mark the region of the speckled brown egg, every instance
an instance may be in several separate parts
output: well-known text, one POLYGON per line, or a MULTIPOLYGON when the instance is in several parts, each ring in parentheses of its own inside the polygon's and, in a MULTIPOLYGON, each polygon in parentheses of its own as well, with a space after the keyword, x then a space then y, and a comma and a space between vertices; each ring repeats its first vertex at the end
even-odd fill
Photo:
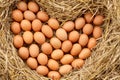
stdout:
POLYGON ((84 47, 85 46, 87 45, 89 39, 87 35, 85 34, 81 34, 79 40, 79 44, 84 47))
POLYGON ((60 40, 58 38, 54 37, 50 39, 50 44, 51 44, 53 48, 57 49, 61 48, 61 44, 62 44, 60 40))
POLYGON ((36 16, 32 11, 28 10, 27 9, 24 13, 24 18, 31 21, 35 19, 36 17, 36 16))
POLYGON ((53 18, 51 18, 48 20, 48 24, 52 29, 56 29, 55 30, 59 28, 59 21, 58 23, 57 19, 53 18))
POLYGON ((78 18, 75 20, 75 29, 79 30, 83 28, 85 24, 85 19, 82 17, 78 18))
POLYGON ((37 57, 39 54, 39 46, 36 44, 31 44, 29 47, 30 56, 33 57, 37 57))
POLYGON ((96 15, 93 21, 93 24, 96 25, 102 25, 104 20, 104 17, 101 15, 96 15))
POLYGON ((84 16, 85 19, 87 23, 91 23, 92 22, 94 18, 92 13, 86 13, 84 16))
POLYGON ((46 54, 42 53, 40 53, 37 58, 38 63, 41 65, 46 65, 48 62, 48 56, 46 54))
POLYGON ((60 80, 61 76, 59 72, 55 71, 51 71, 48 73, 48 77, 52 79, 53 80, 60 80))
POLYGON ((32 21, 32 30, 36 32, 41 30, 42 24, 42 22, 38 19, 36 19, 32 21))
POLYGON ((19 34, 21 31, 21 27, 19 23, 17 22, 12 22, 11 27, 11 31, 15 34, 19 34))
POLYGON ((84 64, 85 63, 84 60, 80 59, 75 59, 71 64, 73 68, 78 69, 80 69, 84 64))
POLYGON ((27 59, 29 56, 29 51, 27 47, 21 47, 20 49, 19 47, 18 54, 22 59, 27 59))
POLYGON ((28 9, 31 11, 36 13, 37 11, 38 13, 39 8, 38 4, 35 2, 32 1, 28 2, 28 9))
POLYGON ((25 31, 23 34, 23 39, 26 44, 31 44, 33 41, 33 33, 29 31, 25 31))
POLYGON ((23 43, 23 38, 19 35, 15 35, 13 39, 13 43, 16 48, 19 48, 23 46, 24 42, 23 43))
POLYGON ((62 27, 64 29, 68 32, 69 32, 73 30, 75 25, 73 21, 68 21, 67 23, 66 21, 62 27))
POLYGON ((72 42, 68 40, 67 40, 63 42, 62 45, 61 49, 65 52, 69 52, 72 48, 72 42))
POLYGON ((45 66, 40 65, 40 67, 39 65, 36 69, 36 72, 41 75, 47 75, 49 71, 49 69, 45 66))
POLYGON ((49 17, 47 13, 43 11, 39 11, 37 14, 37 18, 41 20, 43 22, 44 22, 48 21, 49 17))
POLYGON ((18 1, 17 8, 22 11, 26 11, 27 9, 27 3, 24 1, 20 1, 19 3, 18 1))
POLYGON ((88 34, 86 35, 90 35, 93 31, 93 25, 91 24, 86 24, 83 28, 83 33, 88 34))
POLYGON ((68 74, 72 69, 72 66, 67 64, 68 65, 62 65, 59 69, 59 73, 62 75, 68 74))
POLYGON ((26 31, 30 31, 31 29, 31 22, 28 20, 22 20, 20 24, 22 29, 22 30, 26 31))
POLYGON ((79 55, 80 60, 81 59, 85 59, 89 57, 90 57, 91 53, 91 50, 87 48, 83 48, 79 55))

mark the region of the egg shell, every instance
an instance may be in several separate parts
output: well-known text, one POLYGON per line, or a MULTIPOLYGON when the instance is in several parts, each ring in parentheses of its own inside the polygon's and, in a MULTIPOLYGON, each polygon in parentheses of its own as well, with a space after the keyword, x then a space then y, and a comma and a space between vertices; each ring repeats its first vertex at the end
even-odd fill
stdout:
POLYGON ((80 59, 75 59, 71 64, 74 69, 80 69, 84 64, 85 63, 84 60, 80 59))
POLYGON ((73 43, 73 46, 70 52, 72 56, 76 56, 79 55, 80 51, 81 53, 82 48, 80 44, 79 43, 75 43, 74 45, 73 43))
POLYGON ((37 57, 38 56, 40 51, 39 50, 39 46, 36 44, 31 44, 29 48, 30 56, 33 57, 37 57))
POLYGON ((91 23, 92 22, 94 18, 92 13, 86 13, 84 16, 85 20, 87 23, 91 23))
POLYGON ((40 31, 42 26, 42 22, 38 19, 34 19, 32 22, 32 27, 33 31, 38 32, 36 31, 40 31))
POLYGON ((58 38, 54 37, 50 39, 50 44, 51 44, 53 48, 57 49, 61 48, 61 44, 62 44, 60 40, 58 38))
POLYGON ((89 57, 90 57, 91 53, 91 50, 87 48, 83 48, 79 55, 80 60, 81 59, 85 59, 89 57))
POLYGON ((100 26, 95 26, 93 30, 93 37, 97 39, 98 37, 99 39, 102 35, 102 28, 98 27, 100 26))
POLYGON ((36 16, 32 11, 28 10, 27 9, 24 13, 24 18, 28 20, 33 21, 36 17, 36 16))
POLYGON ((32 69, 36 69, 38 66, 37 60, 35 58, 31 57, 29 57, 26 62, 28 66, 32 69))
POLYGON ((52 29, 56 29, 55 30, 59 28, 59 21, 58 23, 57 19, 53 18, 51 18, 48 20, 48 24, 52 29))
POLYGON ((91 24, 85 24, 85 26, 83 28, 83 33, 88 34, 86 35, 90 35, 93 31, 93 25, 91 24))
POLYGON ((34 35, 34 41, 39 44, 43 44, 45 41, 46 40, 45 35, 41 32, 35 32, 34 35))
POLYGON ((48 63, 47 65, 50 70, 54 70, 54 71, 59 69, 59 64, 56 60, 52 59, 50 59, 49 58, 48 63))
POLYGON ((68 40, 67 39, 67 33, 64 29, 60 28, 56 30, 56 34, 57 38, 61 40, 62 41, 68 40))
POLYGON ((38 13, 39 8, 38 4, 35 2, 32 1, 28 2, 28 9, 31 11, 36 13, 37 11, 38 13))
POLYGON ((63 65, 59 68, 59 72, 62 76, 63 75, 70 73, 71 69, 72 71, 72 66, 70 65, 63 65))
POLYGON ((104 20, 104 17, 101 15, 96 15, 93 21, 93 24, 98 26, 103 24, 104 20))
POLYGON ((22 30, 26 31, 30 31, 32 26, 30 21, 28 20, 22 20, 20 24, 22 29, 22 30))
POLYGON ((59 72, 55 71, 51 71, 48 73, 48 77, 52 79, 53 80, 60 80, 61 76, 59 72))
POLYGON ((44 22, 48 21, 49 17, 47 13, 43 11, 39 11, 37 14, 37 18, 43 22, 44 22))
POLYGON ((29 31, 25 31, 23 34, 23 39, 26 44, 31 44, 33 41, 33 33, 29 31))
POLYGON ((85 19, 82 17, 78 18, 75 20, 75 29, 79 30, 83 28, 85 24, 85 19))
POLYGON ((74 59, 74 57, 73 56, 69 54, 65 54, 60 61, 62 64, 70 64, 74 59))
POLYGON ((87 48, 88 47, 90 49, 94 48, 96 46, 97 42, 95 38, 90 38, 88 42, 87 48))
POLYGON ((64 29, 68 32, 72 31, 74 29, 75 25, 73 21, 67 21, 67 23, 66 21, 62 27, 64 29))
POLYGON ((41 65, 46 65, 48 62, 48 56, 46 54, 42 53, 40 53, 37 58, 38 63, 41 65))
POLYGON ((49 71, 49 69, 45 66, 40 65, 40 67, 39 65, 36 69, 36 72, 41 75, 47 75, 49 71))
POLYGON ((15 21, 19 22, 23 20, 23 14, 20 10, 16 9, 17 10, 13 10, 12 13, 12 17, 15 21))
POLYGON ((42 44, 41 47, 42 52, 48 55, 51 54, 53 50, 51 45, 49 44, 51 43, 46 42, 42 44))
POLYGON ((23 38, 19 35, 15 35, 13 39, 13 43, 16 48, 19 48, 23 46, 24 42, 23 43, 23 38))
POLYGON ((19 23, 17 22, 12 22, 11 27, 11 31, 15 34, 19 34, 21 31, 21 27, 19 23))
POLYGON ((68 40, 67 40, 63 42, 62 45, 61 49, 65 52, 69 52, 72 48, 72 42, 68 40))
POLYGON ((27 47, 21 47, 20 49, 19 47, 18 54, 22 59, 27 59, 29 56, 29 51, 27 47))
POLYGON ((43 25, 41 30, 44 35, 48 38, 51 38, 53 35, 53 31, 50 26, 46 25, 43 25))
POLYGON ((27 3, 25 1, 21 1, 17 3, 17 8, 22 11, 26 11, 27 9, 27 3))

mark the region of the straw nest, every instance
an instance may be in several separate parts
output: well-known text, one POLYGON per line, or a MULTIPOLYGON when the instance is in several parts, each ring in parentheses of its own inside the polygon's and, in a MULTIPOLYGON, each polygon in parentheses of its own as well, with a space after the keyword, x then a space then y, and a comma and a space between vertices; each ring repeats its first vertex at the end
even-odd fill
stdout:
MULTIPOLYGON (((80 16, 88 11, 92 12, 94 15, 97 14, 103 14, 105 17, 105 21, 103 25, 102 26, 104 32, 103 33, 102 37, 98 39, 98 43, 96 47, 92 50, 92 56, 87 59, 85 64, 82 69, 78 70, 75 71, 75 70, 68 74, 63 76, 61 80, 120 80, 120 0, 40 0, 36 0, 36 1, 40 6, 41 4, 42 9, 47 11, 50 16, 56 18, 63 23, 68 20, 74 20, 75 18, 80 16)), ((38 75, 35 71, 30 69, 25 63, 17 54, 17 50, 14 48, 12 39, 13 35, 11 31, 10 30, 10 24, 12 21, 11 16, 11 12, 18 0, 0 0, 0 80, 49 80, 47 79, 49 78, 38 75)))

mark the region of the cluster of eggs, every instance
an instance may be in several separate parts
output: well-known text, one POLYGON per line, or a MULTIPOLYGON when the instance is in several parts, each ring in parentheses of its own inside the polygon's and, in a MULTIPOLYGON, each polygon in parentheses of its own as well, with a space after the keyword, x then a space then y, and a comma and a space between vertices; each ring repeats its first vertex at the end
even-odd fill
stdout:
POLYGON ((48 14, 45 12, 40 10, 40 8, 36 2, 31 1, 27 3, 23 1, 19 1, 17 5, 17 9, 13 10, 12 15, 13 20, 14 20, 11 25, 11 31, 15 34, 13 39, 13 43, 14 45, 18 50, 18 54, 22 59, 26 60, 27 65, 32 69, 37 71, 38 74, 46 76, 46 75, 50 78, 59 80, 62 74, 63 75, 68 73, 73 69, 80 69, 83 65, 85 63, 85 59, 89 57, 91 54, 91 49, 95 47, 97 43, 96 39, 102 36, 102 30, 100 26, 103 24, 103 16, 99 15, 94 16, 90 13, 87 13, 82 17, 77 18, 75 21, 66 21, 62 27, 60 27, 60 22, 56 20, 58 19, 53 18, 49 18, 48 14))

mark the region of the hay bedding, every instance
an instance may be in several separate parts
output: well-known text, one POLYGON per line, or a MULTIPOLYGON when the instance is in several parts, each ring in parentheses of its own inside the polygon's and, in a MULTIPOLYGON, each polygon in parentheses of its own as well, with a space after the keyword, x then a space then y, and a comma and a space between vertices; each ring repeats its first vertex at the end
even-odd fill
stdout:
MULTIPOLYGON (((78 70, 75 71, 75 70, 68 74, 63 76, 62 79, 63 80, 120 80, 120 0, 40 0, 42 1, 36 0, 37 3, 42 6, 43 10, 46 10, 51 17, 55 17, 56 18, 63 23, 68 20, 75 20, 76 17, 80 16, 88 11, 89 11, 95 14, 103 14, 105 17, 105 21, 102 27, 104 31, 104 32, 101 38, 98 39, 98 43, 99 42, 92 52, 92 56, 87 59, 85 64, 82 69, 78 70)), ((12 20, 10 14, 11 16, 11 12, 13 8, 14 10, 15 3, 19 0, 0 0, 0 80, 48 80, 48 78, 39 75, 34 71, 27 67, 27 66, 22 59, 18 57, 17 52, 12 43, 12 39, 13 35, 10 30, 10 24, 12 20)))

